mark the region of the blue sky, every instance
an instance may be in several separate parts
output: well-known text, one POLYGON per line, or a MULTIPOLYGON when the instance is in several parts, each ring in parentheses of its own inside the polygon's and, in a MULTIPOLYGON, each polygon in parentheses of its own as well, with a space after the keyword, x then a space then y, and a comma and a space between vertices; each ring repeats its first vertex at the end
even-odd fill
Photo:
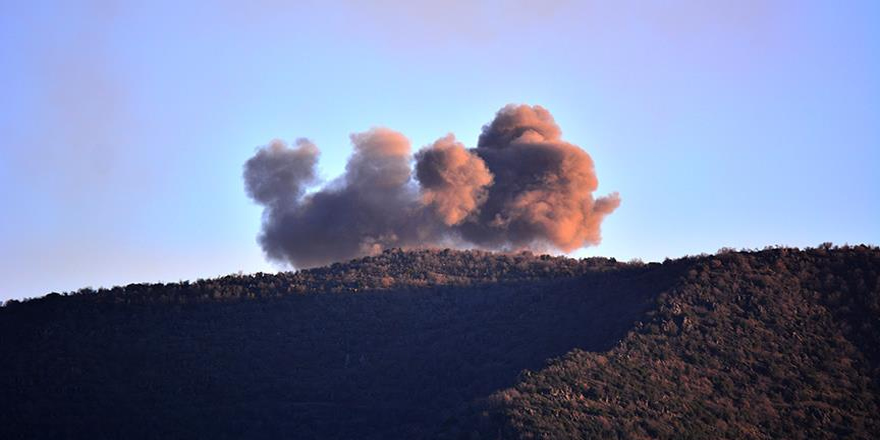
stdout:
POLYGON ((279 269, 265 261, 255 240, 262 210, 244 195, 241 164, 270 139, 309 137, 322 149, 320 172, 326 181, 340 173, 351 150, 348 134, 383 125, 405 133, 417 149, 450 132, 473 147, 481 127, 506 103, 540 104, 553 113, 567 140, 584 148, 595 160, 601 195, 618 190, 624 202, 603 224, 603 244, 574 253, 654 260, 717 250, 721 247, 812 246, 825 241, 878 244, 880 236, 880 39, 878 2, 739 1, 591 2, 304 2, 292 6, 276 1, 232 2, 31 2, 0 3, 0 82, 4 94, 0 109, 0 300, 140 281, 166 281, 279 269))

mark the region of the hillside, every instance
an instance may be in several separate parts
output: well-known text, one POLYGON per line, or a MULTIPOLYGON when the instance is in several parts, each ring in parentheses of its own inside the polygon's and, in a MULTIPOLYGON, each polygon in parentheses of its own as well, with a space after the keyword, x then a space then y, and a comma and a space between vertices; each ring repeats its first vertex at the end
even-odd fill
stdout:
POLYGON ((136 285, 50 296, 0 307, 0 438, 146 438, 169 437, 264 438, 578 438, 878 438, 880 382, 880 249, 859 246, 800 250, 783 248, 668 260, 662 264, 625 264, 602 258, 578 260, 527 254, 503 255, 472 251, 393 251, 324 268, 275 275, 235 276, 185 283, 136 285))

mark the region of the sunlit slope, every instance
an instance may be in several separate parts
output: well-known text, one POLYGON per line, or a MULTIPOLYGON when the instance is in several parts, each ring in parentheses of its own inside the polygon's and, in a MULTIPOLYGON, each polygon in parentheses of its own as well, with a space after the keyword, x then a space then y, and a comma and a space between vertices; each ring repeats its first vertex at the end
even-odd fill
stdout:
POLYGON ((753 253, 731 253, 697 260, 678 283, 658 298, 658 305, 615 348, 605 353, 574 350, 537 372, 523 376, 516 386, 493 395, 472 427, 492 436, 502 433, 504 438, 531 438, 549 434, 549 438, 878 438, 878 351, 880 347, 880 291, 878 285, 880 254, 876 248, 857 247, 844 250, 813 249, 805 252, 782 249, 753 253))

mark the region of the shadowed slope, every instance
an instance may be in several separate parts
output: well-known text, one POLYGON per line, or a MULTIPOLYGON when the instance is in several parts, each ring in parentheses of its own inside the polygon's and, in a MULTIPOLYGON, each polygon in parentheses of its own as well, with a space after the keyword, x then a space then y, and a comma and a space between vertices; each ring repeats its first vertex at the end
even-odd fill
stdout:
POLYGON ((472 402, 513 384, 521 370, 541 368, 545 360, 578 348, 603 351, 611 348, 643 313, 663 286, 674 281, 667 266, 626 267, 609 260, 582 260, 453 252, 395 252, 298 274, 258 277, 253 290, 269 296, 272 291, 305 284, 313 292, 338 290, 345 293, 306 293, 252 301, 200 302, 201 294, 168 294, 181 285, 128 287, 127 305, 113 292, 38 300, 5 308, 0 315, 4 376, 0 381, 5 410, 0 417, 0 429, 8 439, 38 435, 100 438, 176 436, 338 438, 431 438, 472 402), (179 298, 172 304, 152 304, 164 297, 179 298), (390 285, 386 290, 362 290, 371 285, 390 285), (274 280, 278 286, 259 289, 274 280))
POLYGON ((604 258, 587 260, 451 251, 388 251, 378 256, 296 273, 231 277, 180 284, 142 285, 10 304, 0 310, 0 438, 154 438, 159 437, 304 438, 877 438, 880 354, 880 249, 858 245, 850 248, 781 249, 670 260, 662 264, 622 264, 604 258))

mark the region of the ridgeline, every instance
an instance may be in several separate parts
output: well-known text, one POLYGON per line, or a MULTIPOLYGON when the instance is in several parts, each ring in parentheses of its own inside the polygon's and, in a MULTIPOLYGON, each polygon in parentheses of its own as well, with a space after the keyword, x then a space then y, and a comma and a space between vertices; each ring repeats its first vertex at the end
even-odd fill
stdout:
POLYGON ((0 310, 0 438, 328 438, 333 439, 442 438, 449 439, 546 438, 804 438, 880 438, 880 249, 868 246, 822 247, 811 249, 772 248, 750 252, 726 252, 646 264, 599 258, 584 259, 471 251, 388 251, 376 256, 299 272, 226 277, 172 284, 139 284, 7 302, 0 310))

